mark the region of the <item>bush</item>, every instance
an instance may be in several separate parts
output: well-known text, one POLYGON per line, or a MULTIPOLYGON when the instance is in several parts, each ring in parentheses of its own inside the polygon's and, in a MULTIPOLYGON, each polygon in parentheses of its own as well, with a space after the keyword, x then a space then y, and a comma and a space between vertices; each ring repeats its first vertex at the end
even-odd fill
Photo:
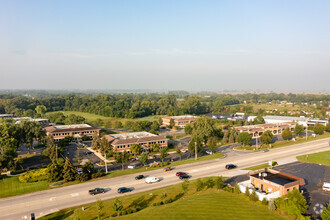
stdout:
POLYGON ((26 170, 14 170, 12 171, 11 169, 10 173, 11 175, 15 175, 20 174, 26 172, 26 170))
POLYGON ((253 191, 250 195, 249 197, 251 201, 258 201, 259 199, 255 191, 253 191))
POLYGON ((213 179, 211 178, 210 178, 205 182, 205 186, 209 189, 209 188, 213 188, 215 184, 213 179))
POLYGON ((229 187, 230 186, 226 186, 222 189, 225 191, 233 193, 233 188, 229 187))
POLYGON ((111 214, 111 217, 117 217, 117 215, 118 214, 115 213, 111 214))
POLYGON ((266 199, 264 198, 263 197, 262 204, 264 205, 268 205, 268 203, 266 199))
POLYGON ((127 214, 129 214, 133 213, 133 210, 131 209, 127 209, 127 214))
POLYGON ((36 170, 25 173, 19 176, 19 181, 25 183, 32 182, 36 182, 46 180, 48 179, 48 168, 44 168, 42 169, 36 170))
POLYGON ((217 177, 215 181, 216 188, 219 190, 224 188, 225 187, 225 183, 224 185, 222 177, 217 177))
POLYGON ((203 190, 205 185, 204 184, 201 180, 202 179, 197 179, 196 186, 196 191, 199 192, 197 191, 202 191, 203 190))
POLYGON ((89 180, 89 178, 88 174, 84 173, 80 174, 78 174, 76 175, 76 179, 80 182, 84 182, 88 180, 89 180))
POLYGON ((168 204, 173 202, 173 199, 171 198, 169 199, 164 201, 164 204, 168 204))
POLYGON ((250 195, 249 188, 247 186, 245 190, 245 195, 249 197, 250 195))
POLYGON ((236 183, 234 187, 234 191, 236 194, 240 194, 241 192, 239 188, 238 183, 236 183))
POLYGON ((97 173, 94 173, 91 175, 92 179, 97 178, 104 176, 104 173, 100 172, 95 172, 97 173))
POLYGON ((127 215, 127 210, 123 210, 122 213, 122 215, 127 215))

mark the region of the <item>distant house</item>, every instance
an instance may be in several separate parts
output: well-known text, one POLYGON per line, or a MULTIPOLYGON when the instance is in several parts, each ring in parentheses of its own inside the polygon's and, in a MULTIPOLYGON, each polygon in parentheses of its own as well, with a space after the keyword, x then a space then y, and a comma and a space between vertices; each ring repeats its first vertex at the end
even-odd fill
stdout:
POLYGON ((67 136, 72 136, 74 140, 78 140, 77 141, 81 140, 83 136, 87 136, 91 138, 92 138, 95 133, 99 134, 99 129, 90 125, 86 124, 76 124, 72 125, 56 125, 50 126, 45 128, 47 136, 48 135, 52 135, 54 139, 54 141, 58 141, 65 138, 67 136))
POLYGON ((116 151, 130 151, 130 146, 134 144, 137 144, 141 145, 144 151, 149 151, 150 146, 153 144, 159 144, 161 148, 162 147, 167 147, 168 145, 168 139, 161 136, 156 135, 146 132, 130 132, 132 133, 111 134, 103 136, 109 141, 109 142, 112 146, 115 152, 116 151))
POLYGON ((276 198, 281 197, 294 189, 300 190, 300 186, 306 185, 304 179, 288 174, 271 169, 267 168, 263 169, 255 170, 248 173, 250 179, 246 181, 238 183, 240 189, 244 194, 247 186, 250 192, 255 191, 260 200, 266 199, 267 200, 276 198))

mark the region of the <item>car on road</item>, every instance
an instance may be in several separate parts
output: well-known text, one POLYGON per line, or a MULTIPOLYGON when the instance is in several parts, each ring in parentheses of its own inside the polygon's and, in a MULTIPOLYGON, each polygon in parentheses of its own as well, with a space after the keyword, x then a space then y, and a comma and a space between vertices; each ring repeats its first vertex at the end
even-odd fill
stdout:
POLYGON ((158 182, 160 181, 160 179, 156 177, 149 177, 145 179, 145 182, 148 184, 158 182))
POLYGON ((260 152, 269 152, 269 150, 268 149, 264 149, 260 152))
POLYGON ((89 151, 83 153, 86 155, 89 155, 94 153, 90 151, 89 151))
POLYGON ((119 188, 118 188, 117 192, 120 193, 131 192, 133 189, 125 187, 121 187, 119 188))
POLYGON ((105 189, 101 188, 94 188, 96 189, 89 190, 89 194, 92 195, 101 194, 99 193, 104 193, 107 191, 105 189))
POLYGON ((188 173, 182 172, 178 172, 177 171, 176 176, 179 176, 187 174, 188 173))
POLYGON ((192 176, 190 176, 186 174, 182 174, 184 175, 180 175, 179 178, 181 180, 188 179, 192 176))
POLYGON ((224 167, 227 169, 232 169, 237 168, 237 165, 232 164, 228 164, 224 167))
POLYGON ((167 167, 162 170, 165 172, 170 171, 174 168, 170 167, 167 167))
POLYGON ((139 180, 145 178, 144 175, 139 175, 134 178, 137 180, 139 180))

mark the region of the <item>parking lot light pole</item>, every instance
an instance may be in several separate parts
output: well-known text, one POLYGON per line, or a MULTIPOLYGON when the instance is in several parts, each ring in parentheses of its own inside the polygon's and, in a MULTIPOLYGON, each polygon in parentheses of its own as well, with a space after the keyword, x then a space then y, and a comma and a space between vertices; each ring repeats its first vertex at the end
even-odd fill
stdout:
POLYGON ((105 164, 106 174, 108 173, 107 164, 107 162, 106 153, 104 154, 105 160, 104 159, 105 164))

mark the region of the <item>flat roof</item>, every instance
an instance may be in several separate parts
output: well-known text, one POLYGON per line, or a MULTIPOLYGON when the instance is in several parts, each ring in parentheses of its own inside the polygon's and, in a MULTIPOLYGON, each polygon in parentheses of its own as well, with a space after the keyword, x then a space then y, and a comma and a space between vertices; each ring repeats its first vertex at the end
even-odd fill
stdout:
POLYGON ((165 119, 172 119, 170 118, 175 119, 193 119, 197 118, 197 116, 187 115, 183 115, 181 116, 174 116, 162 117, 165 119))
POLYGON ((53 125, 52 127, 56 129, 68 129, 83 128, 88 128, 93 126, 86 124, 73 124, 71 125, 53 125))
POLYGON ((157 136, 157 135, 147 132, 143 131, 145 132, 134 132, 126 133, 114 134, 110 134, 108 135, 118 140, 124 140, 136 138, 152 137, 157 136))
POLYGON ((90 125, 86 124, 74 124, 72 125, 56 125, 50 126, 45 128, 47 132, 56 132, 73 131, 78 131, 91 130, 91 129, 95 130, 99 130, 99 129, 90 125))

